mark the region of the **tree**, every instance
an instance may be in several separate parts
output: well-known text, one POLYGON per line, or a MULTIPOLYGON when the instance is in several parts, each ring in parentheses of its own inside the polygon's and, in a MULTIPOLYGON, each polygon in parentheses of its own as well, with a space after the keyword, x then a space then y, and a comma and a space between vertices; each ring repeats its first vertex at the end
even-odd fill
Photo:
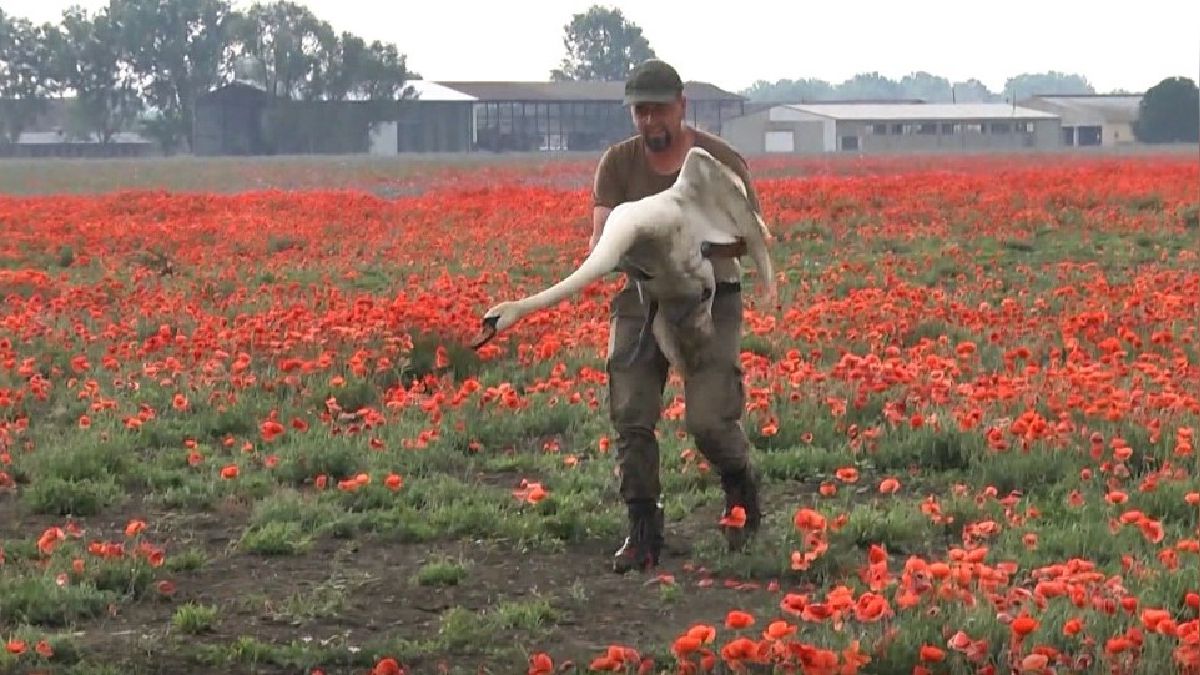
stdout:
POLYGON ((256 3, 233 21, 231 45, 234 56, 251 55, 258 57, 265 66, 266 88, 272 95, 303 100, 318 100, 327 93, 330 71, 334 69, 331 59, 336 50, 337 36, 329 24, 319 19, 307 7, 285 0, 277 0, 266 4, 256 3))
POLYGON ((834 98, 834 88, 832 84, 824 80, 812 78, 799 80, 781 79, 773 83, 759 79, 741 93, 752 101, 798 103, 826 100, 834 98))
POLYGON ((620 81, 626 79, 637 64, 656 56, 641 28, 625 18, 621 10, 593 5, 585 13, 575 14, 570 22, 564 26, 563 44, 567 53, 558 69, 553 70, 550 76, 552 80, 620 81))
POLYGON ((952 98, 952 83, 946 78, 923 71, 919 71, 902 77, 899 84, 905 98, 919 99, 932 103, 950 102, 952 98))
POLYGON ((94 133, 103 143, 109 142, 115 132, 127 126, 136 116, 142 106, 132 69, 121 48, 119 37, 107 10, 103 8, 92 18, 82 7, 72 6, 63 12, 61 26, 48 35, 55 72, 65 87, 74 91, 76 100, 75 109, 81 132, 89 136, 94 133))
POLYGON ((419 74, 408 70, 406 55, 400 54, 395 44, 373 41, 366 51, 364 62, 354 72, 352 93, 358 97, 370 100, 381 100, 416 97, 415 89, 407 81, 420 78, 419 74))
POLYGON ((1168 77, 1146 91, 1139 105, 1139 115, 1134 127, 1135 136, 1139 141, 1149 143, 1197 142, 1200 138, 1200 91, 1194 81, 1185 77, 1168 77))
POLYGON ((395 45, 377 40, 368 45, 362 38, 344 31, 320 56, 325 60, 321 67, 323 96, 328 100, 386 100, 409 98, 415 95, 415 91, 408 81, 412 79, 420 79, 418 75, 408 70, 406 56, 400 53, 395 45))
POLYGON ((182 141, 190 144, 193 112, 197 97, 217 85, 228 70, 228 33, 234 13, 228 0, 109 0, 108 12, 122 49, 136 78, 139 91, 146 103, 156 108, 157 118, 146 125, 147 131, 158 139, 165 151, 171 151, 182 141))
POLYGON ((325 56, 328 60, 324 68, 327 80, 325 89, 329 100, 344 100, 357 97, 359 86, 357 81, 371 59, 365 40, 348 32, 343 32, 331 49, 327 50, 325 56))
POLYGON ((928 102, 991 102, 999 98, 976 78, 952 84, 947 78, 922 71, 904 76, 899 82, 877 73, 860 73, 835 86, 824 80, 814 78, 793 80, 782 79, 772 83, 761 79, 739 93, 756 102, 785 102, 796 103, 859 99, 882 100, 918 99, 928 102))
POLYGON ((141 130, 159 141, 166 153, 191 142, 194 105, 199 96, 254 69, 253 78, 278 95, 306 100, 387 99, 410 98, 416 93, 407 81, 421 77, 407 68, 407 59, 394 44, 365 40, 347 32, 339 34, 305 7, 289 0, 258 2, 244 14, 232 9, 230 0, 110 0, 94 14, 75 5, 63 12, 61 23, 38 26, 0 11, 0 142, 15 141, 46 107, 47 99, 63 92, 75 95, 65 127, 75 137, 97 136, 105 142, 142 112, 141 130))
POLYGON ((976 78, 951 83, 947 78, 923 71, 918 71, 895 80, 875 72, 859 73, 835 86, 819 79, 779 80, 773 83, 760 80, 740 93, 755 101, 787 101, 791 102, 863 99, 882 100, 917 99, 932 103, 937 102, 979 103, 1017 100, 1039 94, 1095 94, 1095 88, 1081 75, 1049 71, 1042 73, 1024 73, 1008 79, 1001 95, 993 92, 976 78))
POLYGON ((874 71, 869 73, 860 73, 838 85, 837 90, 837 98, 850 100, 863 99, 871 99, 894 100, 903 98, 905 92, 899 83, 874 71))
POLYGON ((990 91, 986 84, 975 78, 971 78, 961 82, 955 82, 952 87, 952 101, 959 103, 986 103, 995 102, 999 99, 998 95, 990 91))
POLYGON ((376 41, 368 44, 361 38, 348 32, 336 33, 330 24, 320 19, 306 7, 287 0, 275 0, 267 4, 257 3, 237 19, 232 29, 231 54, 233 59, 254 56, 263 66, 263 85, 272 95, 299 100, 393 99, 412 95, 413 89, 405 84, 416 75, 408 70, 405 58, 393 44, 376 41))
POLYGON ((49 36, 55 29, 52 24, 33 25, 28 19, 8 16, 0 12, 0 138, 15 143, 26 128, 45 110, 47 100, 61 91, 61 84, 54 74, 49 36))
POLYGON ((1043 73, 1024 73, 1008 79, 1003 92, 1004 97, 1009 101, 1019 100, 1040 95, 1067 95, 1096 94, 1095 90, 1086 77, 1076 74, 1069 74, 1051 70, 1043 73))

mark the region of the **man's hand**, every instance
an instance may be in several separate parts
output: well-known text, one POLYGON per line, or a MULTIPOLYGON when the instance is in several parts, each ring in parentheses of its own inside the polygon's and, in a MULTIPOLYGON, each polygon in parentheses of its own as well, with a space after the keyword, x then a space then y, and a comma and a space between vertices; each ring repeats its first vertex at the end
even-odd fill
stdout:
POLYGON ((758 282, 756 309, 765 314, 774 314, 778 312, 782 309, 779 303, 778 282, 773 276, 769 278, 763 278, 758 282))
POLYGON ((779 305, 778 286, 774 278, 764 282, 760 291, 761 299, 766 306, 770 308, 778 309, 779 305))

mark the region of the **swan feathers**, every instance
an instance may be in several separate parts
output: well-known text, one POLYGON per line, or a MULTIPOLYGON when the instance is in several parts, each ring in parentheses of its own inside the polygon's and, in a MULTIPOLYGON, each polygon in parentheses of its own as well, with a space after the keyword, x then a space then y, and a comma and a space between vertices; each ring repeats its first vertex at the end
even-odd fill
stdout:
POLYGON ((633 276, 641 292, 650 296, 651 314, 647 322, 670 364, 681 368, 712 331, 711 307, 716 285, 712 263, 705 255, 706 246, 743 243, 771 297, 775 295, 775 280, 767 246, 771 233, 748 199, 746 187, 736 173, 701 147, 690 148, 676 181, 664 191, 616 206, 610 213, 595 247, 578 268, 554 285, 529 296, 496 304, 485 313, 480 331, 470 346, 477 349, 530 313, 549 307, 571 296, 604 275, 620 269, 636 268, 639 274, 633 276))

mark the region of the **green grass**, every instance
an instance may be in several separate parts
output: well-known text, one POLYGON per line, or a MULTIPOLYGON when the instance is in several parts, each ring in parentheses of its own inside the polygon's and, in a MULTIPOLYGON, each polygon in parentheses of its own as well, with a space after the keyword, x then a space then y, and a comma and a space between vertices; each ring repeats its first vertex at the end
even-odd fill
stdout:
MULTIPOLYGON (((325 225, 342 239, 264 232, 269 256, 313 256, 306 264, 256 268, 237 280, 214 268, 152 278, 99 268, 106 252, 63 243, 24 253, 12 270, 46 262, 73 292, 113 293, 96 315, 33 309, 31 323, 55 339, 0 333, 0 390, 29 390, 23 361, 54 386, 0 410, 0 420, 28 419, 0 467, 14 487, 0 489, 0 639, 50 640, 55 656, 0 654, 0 668, 55 666, 55 672, 143 672, 153 664, 221 672, 364 672, 389 655, 417 672, 523 672, 531 653, 545 651, 582 669, 613 645, 633 646, 669 670, 674 639, 698 622, 718 627, 717 651, 738 633, 723 626, 730 608, 754 613, 753 640, 776 619, 796 623, 801 642, 841 652, 854 640, 874 653, 868 672, 910 671, 924 645, 946 646, 949 628, 985 641, 999 671, 1007 668, 1009 631, 996 606, 1018 602, 1045 567, 1088 559, 1106 579, 1086 587, 1089 602, 1135 595, 1140 607, 1167 607, 1180 623, 1196 618, 1181 598, 1200 589, 1196 560, 1195 456, 1176 456, 1175 429, 1200 426, 1196 410, 1166 404, 1167 394, 1198 395, 1187 369, 1198 359, 1182 306, 1194 289, 1195 205, 1177 204, 1165 189, 1142 195, 1117 194, 1043 208, 1044 223, 991 227, 967 205, 943 206, 950 219, 939 236, 911 235, 879 214, 884 204, 906 204, 914 228, 932 227, 929 214, 903 197, 835 195, 848 210, 780 227, 786 305, 797 313, 767 334, 745 336, 747 387, 754 409, 743 418, 768 509, 762 532, 747 552, 729 553, 716 527, 723 501, 718 478, 673 418, 657 428, 669 545, 663 578, 609 575, 608 558, 626 533, 600 358, 582 349, 522 364, 519 352, 488 362, 431 328, 408 332, 413 347, 400 349, 396 326, 358 338, 337 330, 391 322, 386 311, 329 318, 313 287, 388 307, 411 272, 364 252, 357 279, 326 278, 322 256, 351 257, 364 247, 344 225, 325 225), (857 599, 870 588, 866 561, 886 552, 889 581, 879 590, 898 616, 882 622, 860 621, 849 606, 843 627, 788 614, 780 605, 789 592, 819 603, 843 586, 857 599), (972 580, 900 609, 906 563, 945 561, 979 545, 988 548, 983 564, 954 567, 972 580), (221 320, 132 308, 138 296, 181 297, 221 320), (473 377, 481 389, 511 385, 527 404, 515 410, 458 388, 473 377), (1024 415, 1072 428, 1025 444, 1011 426, 1024 415), (1089 455, 1089 434, 1128 440, 1132 454, 1116 469, 1109 446, 1099 460, 1089 455), (199 351, 154 341, 163 324, 219 344, 199 351), (820 543, 798 531, 793 518, 801 507, 817 511, 828 524, 820 543), (283 327, 287 307, 312 310, 313 335, 283 327), (1090 395, 1129 405, 1119 417, 1087 409, 1090 395), (258 337, 220 337, 272 310, 258 337), (282 370, 287 356, 329 364, 292 376, 282 370), (521 483, 539 482, 548 493, 536 503, 522 498, 521 483), (1015 563, 1014 577, 987 587, 980 578, 1015 563), (820 544, 828 547, 804 570, 792 558, 820 544), (272 415, 286 430, 266 440, 260 425, 272 415), (1126 352, 1116 364, 1102 353, 1112 336, 1126 352), (242 378, 230 375, 239 352, 252 359, 242 378), (1117 488, 1129 493, 1127 505, 1108 504, 1104 495, 1117 488), (1111 530, 1111 522, 1132 510, 1144 518, 1111 530), (155 413, 135 430, 126 421, 146 409, 155 413), (400 386, 408 393, 405 406, 386 404, 400 386), (76 375, 72 359, 81 354, 92 366, 76 375), (186 393, 191 409, 173 409, 175 394, 186 393), (900 482, 891 495, 878 490, 885 478, 900 482), (354 358, 368 360, 365 375, 352 373, 354 358), (849 484, 837 472, 854 467, 859 477, 849 484), (126 535, 131 520, 143 520, 147 529, 126 535), (993 426, 1004 447, 987 440, 993 426)), ((1061 633, 1065 620, 1082 615, 1098 645, 1137 624, 1137 615, 1073 605, 1059 597, 1032 611, 1042 624, 1029 641, 1080 654, 1080 640, 1061 633)), ((361 160, 313 176, 304 164, 275 163, 270 183, 294 186, 402 178, 392 165, 361 160)), ((166 161, 139 166, 127 185, 187 183, 208 190, 233 163, 166 161)), ((1150 634, 1138 667, 1169 672, 1174 639, 1150 634)), ((98 189, 113 178, 109 164, 96 164, 96 177, 73 188, 98 189)), ((2 167, 0 187, 37 178, 2 167)), ((516 271, 513 276, 553 277, 544 263, 516 271)), ((71 163, 45 187, 60 186, 81 167, 71 163)), ((963 655, 950 654, 950 672, 968 672, 963 655)))

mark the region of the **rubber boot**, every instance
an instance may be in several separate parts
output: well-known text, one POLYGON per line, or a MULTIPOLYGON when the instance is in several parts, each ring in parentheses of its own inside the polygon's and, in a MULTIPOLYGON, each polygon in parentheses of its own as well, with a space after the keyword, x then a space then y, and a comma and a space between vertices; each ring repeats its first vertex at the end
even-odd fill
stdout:
POLYGON ((628 503, 629 533, 621 547, 614 554, 613 571, 619 574, 623 574, 633 570, 647 571, 658 565, 664 541, 664 512, 661 504, 652 501, 628 503))
POLYGON ((759 479, 756 471, 750 469, 741 471, 721 476, 722 486, 725 492, 725 505, 724 516, 728 516, 734 507, 740 506, 744 509, 746 518, 744 526, 740 528, 723 525, 723 533, 732 552, 744 549, 757 533, 761 524, 762 512, 758 487, 759 479))

